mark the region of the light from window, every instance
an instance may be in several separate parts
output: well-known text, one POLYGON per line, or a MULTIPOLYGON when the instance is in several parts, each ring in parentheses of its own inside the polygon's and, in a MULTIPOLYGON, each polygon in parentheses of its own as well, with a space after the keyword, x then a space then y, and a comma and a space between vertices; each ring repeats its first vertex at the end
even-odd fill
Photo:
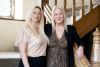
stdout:
POLYGON ((12 15, 12 4, 11 0, 0 0, 0 18, 5 17, 11 17, 12 15))
POLYGON ((15 12, 14 19, 23 20, 23 0, 15 0, 15 12))

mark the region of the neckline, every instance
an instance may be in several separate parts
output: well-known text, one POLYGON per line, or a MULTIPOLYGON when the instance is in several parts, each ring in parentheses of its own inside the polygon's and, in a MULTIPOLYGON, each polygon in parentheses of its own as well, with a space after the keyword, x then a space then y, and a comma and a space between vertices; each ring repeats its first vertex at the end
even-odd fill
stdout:
POLYGON ((58 41, 59 40, 59 41, 63 38, 64 32, 63 30, 63 32, 60 38, 59 39, 57 35, 55 30, 54 33, 58 41))

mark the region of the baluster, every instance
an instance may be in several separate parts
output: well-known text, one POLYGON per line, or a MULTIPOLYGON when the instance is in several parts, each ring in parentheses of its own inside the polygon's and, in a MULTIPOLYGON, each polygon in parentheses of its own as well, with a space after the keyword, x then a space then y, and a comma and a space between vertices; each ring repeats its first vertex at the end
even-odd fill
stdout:
POLYGON ((81 14, 82 18, 84 15, 84 0, 81 0, 81 5, 82 3, 81 8, 81 12, 82 16, 81 14))
POLYGON ((72 11, 73 21, 73 25, 76 20, 75 11, 76 4, 75 0, 73 0, 73 6, 72 11))
POLYGON ((42 10, 44 10, 45 2, 45 0, 42 0, 41 4, 42 8, 42 10))
POLYGON ((46 3, 49 4, 49 0, 46 0, 46 3))
POLYGON ((91 59, 92 67, 100 67, 100 33, 99 28, 96 28, 96 31, 92 34, 94 35, 93 40, 93 45, 92 50, 91 59))
POLYGON ((55 5, 57 5, 57 0, 55 0, 55 5))
POLYGON ((90 0, 90 10, 94 9, 93 8, 93 5, 92 0, 90 0))
POLYGON ((68 1, 64 0, 64 9, 66 13, 66 8, 67 2, 68 1))
MULTIPOLYGON (((49 0, 42 0, 42 8, 44 11, 44 7, 47 5, 45 4, 49 4, 49 0)), ((46 24, 46 20, 47 22, 45 15, 44 17, 44 24, 46 24)))

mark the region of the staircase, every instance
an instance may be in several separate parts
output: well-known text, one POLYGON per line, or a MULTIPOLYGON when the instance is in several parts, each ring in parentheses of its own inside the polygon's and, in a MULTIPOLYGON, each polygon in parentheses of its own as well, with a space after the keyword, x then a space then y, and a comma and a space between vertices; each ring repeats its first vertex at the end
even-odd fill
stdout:
MULTIPOLYGON (((98 5, 93 5, 92 0, 89 0, 90 4, 89 6, 90 8, 89 12, 86 14, 85 13, 85 8, 83 8, 87 5, 83 5, 86 3, 84 1, 86 0, 79 0, 81 1, 81 5, 79 6, 81 13, 80 11, 81 18, 79 20, 75 20, 77 19, 76 16, 77 18, 76 13, 76 7, 77 3, 76 5, 76 0, 73 0, 72 3, 73 3, 72 10, 72 17, 73 23, 75 26, 78 33, 81 39, 83 37, 97 26, 100 24, 99 21, 100 23, 100 6, 98 5)), ((48 2, 52 0, 44 0, 43 0, 42 4, 43 2, 42 6, 44 10, 45 20, 47 22, 51 22, 51 16, 52 6, 49 5, 52 5, 48 2)), ((89 60, 84 56, 82 60, 79 61, 76 56, 76 52, 78 47, 75 45, 74 48, 74 52, 75 54, 74 55, 75 59, 75 63, 77 67, 91 67, 91 64, 89 60)), ((70 2, 66 2, 69 0, 61 0, 61 1, 65 2, 63 4, 64 9, 66 12, 67 14, 68 12, 67 13, 68 8, 67 10, 67 4, 70 2)), ((53 0, 54 1, 54 5, 58 5, 60 4, 56 4, 59 3, 60 0, 58 1, 59 0, 53 0)))

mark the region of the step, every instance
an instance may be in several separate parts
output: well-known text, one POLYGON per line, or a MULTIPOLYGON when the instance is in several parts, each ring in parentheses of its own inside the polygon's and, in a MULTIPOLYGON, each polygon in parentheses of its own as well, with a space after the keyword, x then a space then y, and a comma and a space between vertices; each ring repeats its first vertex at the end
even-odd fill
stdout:
POLYGON ((20 53, 18 52, 0 52, 0 59, 9 59, 20 58, 20 53))

